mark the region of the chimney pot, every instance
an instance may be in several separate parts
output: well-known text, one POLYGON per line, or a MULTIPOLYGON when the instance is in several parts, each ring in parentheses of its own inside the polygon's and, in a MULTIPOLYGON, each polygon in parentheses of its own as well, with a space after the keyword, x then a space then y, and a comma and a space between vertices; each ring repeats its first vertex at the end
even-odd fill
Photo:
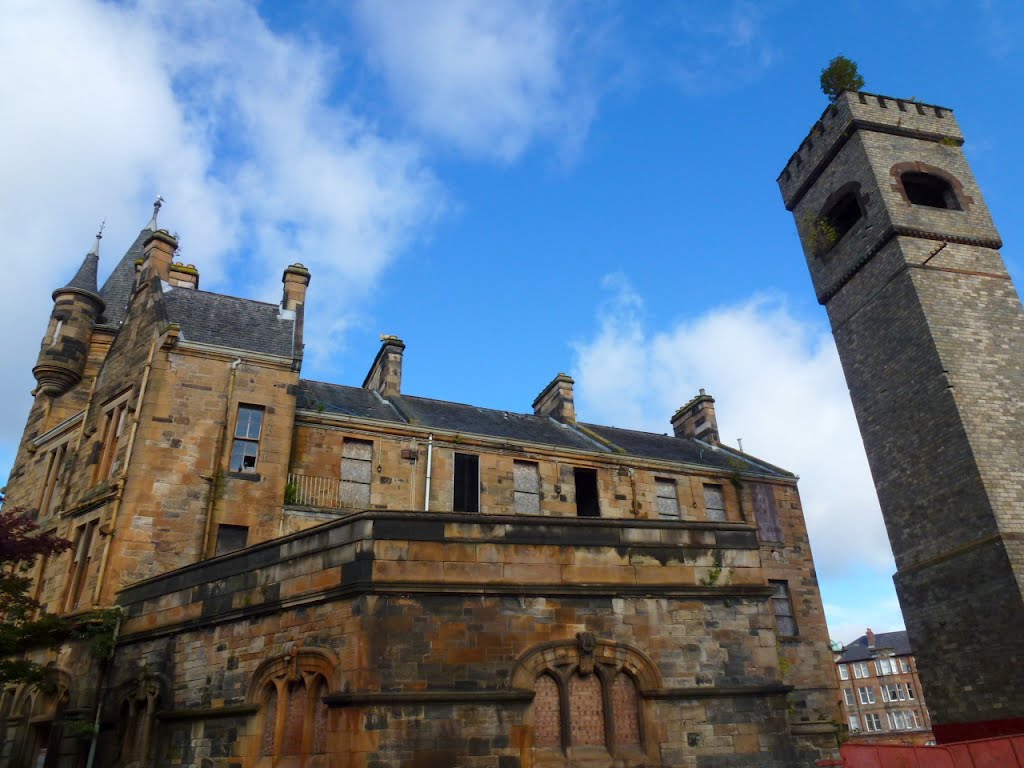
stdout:
POLYGON ((198 289, 199 283, 199 273, 193 264, 185 265, 179 262, 175 262, 170 265, 167 280, 172 286, 181 288, 192 289, 198 289))
POLYGON ((713 398, 706 394, 705 390, 701 388, 698 395, 677 410, 670 420, 676 437, 683 438, 695 438, 714 445, 719 445, 719 436, 713 398))
POLYGON ((574 406, 574 379, 563 373, 559 373, 544 389, 533 402, 534 413, 538 416, 548 416, 560 422, 572 424, 576 422, 574 406))

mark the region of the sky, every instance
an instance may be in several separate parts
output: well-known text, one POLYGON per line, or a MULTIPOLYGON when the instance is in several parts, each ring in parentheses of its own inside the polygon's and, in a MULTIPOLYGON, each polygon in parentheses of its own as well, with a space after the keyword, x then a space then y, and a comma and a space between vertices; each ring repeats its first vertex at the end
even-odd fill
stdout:
POLYGON ((826 315, 814 298, 792 217, 783 206, 775 179, 828 102, 817 87, 820 70, 838 53, 857 60, 868 91, 951 107, 967 138, 965 150, 1005 243, 1003 256, 1016 283, 1022 279, 1024 224, 1016 179, 1024 163, 1020 83, 1024 68, 1024 4, 998 0, 628 2, 624 0, 353 0, 349 2, 126 2, 5 0, 0 29, 0 158, 0 262, 6 274, 0 341, 0 467, 10 467, 30 404, 31 372, 50 310, 50 292, 71 278, 102 220, 101 280, 147 222, 157 193, 166 198, 159 223, 180 236, 182 260, 199 268, 201 288, 277 302, 283 268, 298 260, 313 272, 307 307, 305 377, 359 386, 386 332, 406 340, 403 392, 524 413, 556 372, 573 375, 580 420, 666 433, 671 414, 702 387, 715 397, 722 440, 797 473, 831 636, 841 642, 903 626, 892 583, 893 561, 826 315))

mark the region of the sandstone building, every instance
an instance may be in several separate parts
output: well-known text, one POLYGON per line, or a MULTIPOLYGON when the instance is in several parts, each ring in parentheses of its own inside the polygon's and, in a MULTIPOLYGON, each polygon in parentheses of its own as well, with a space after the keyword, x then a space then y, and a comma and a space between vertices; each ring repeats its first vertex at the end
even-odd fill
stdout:
POLYGON ((852 642, 836 655, 836 671, 842 696, 841 702, 844 719, 848 726, 851 742, 866 743, 922 746, 934 742, 930 727, 930 719, 917 672, 917 666, 905 631, 877 633, 868 628, 866 633, 852 642))
POLYGON ((849 91, 827 108, 778 178, 785 204, 795 215, 818 300, 827 308, 897 564, 895 582, 939 742, 1024 732, 1024 692, 1012 670, 1024 659, 1024 468, 1024 311, 998 250, 1003 245, 962 150, 963 138, 952 112, 943 107, 849 91))
POLYGON ((124 610, 112 664, 100 665, 81 644, 35 654, 51 666, 48 685, 0 691, 0 766, 78 767, 91 746, 88 725, 100 712, 95 765, 215 768, 441 766, 660 766, 789 768, 835 753, 839 695, 795 475, 719 443, 713 399, 702 392, 672 416, 672 436, 578 422, 571 377, 556 375, 524 415, 417 397, 402 391, 403 342, 387 335, 360 388, 300 378, 308 270, 297 264, 284 269, 282 303, 268 304, 201 291, 197 268, 175 262, 176 241, 153 217, 100 288, 97 284, 98 241, 71 282, 57 290, 35 373, 38 384, 7 492, 7 504, 34 511, 41 526, 73 540, 74 548, 37 566, 36 591, 48 611, 68 614, 115 605, 124 610))

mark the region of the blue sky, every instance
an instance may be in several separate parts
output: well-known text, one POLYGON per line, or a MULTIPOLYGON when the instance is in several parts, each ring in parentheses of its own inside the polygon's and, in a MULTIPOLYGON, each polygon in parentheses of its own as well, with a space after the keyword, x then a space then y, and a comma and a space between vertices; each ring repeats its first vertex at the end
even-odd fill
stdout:
POLYGON ((334 3, 114 3, 13 1, 0 28, 3 172, 0 176, 0 256, 14 290, 0 310, 6 375, 0 383, 0 464, 9 465, 29 406, 30 372, 50 307, 49 292, 69 278, 104 218, 101 272, 104 276, 147 220, 156 193, 167 198, 160 222, 181 236, 183 259, 199 267, 202 288, 277 301, 283 266, 298 260, 312 268, 305 376, 359 385, 384 332, 407 341, 404 391, 522 412, 559 370, 575 376, 579 416, 585 420, 666 432, 671 412, 703 386, 716 397, 723 440, 798 472, 831 632, 838 641, 902 626, 891 583, 892 561, 824 311, 814 300, 791 217, 782 204, 774 179, 827 103, 817 84, 820 69, 838 52, 856 59, 871 91, 953 107, 967 138, 966 151, 1005 242, 1003 254, 1018 285, 1021 278, 1021 199, 1015 181, 1024 160, 1021 142, 1024 9, 1017 3, 926 0, 814 3, 437 0, 334 3))

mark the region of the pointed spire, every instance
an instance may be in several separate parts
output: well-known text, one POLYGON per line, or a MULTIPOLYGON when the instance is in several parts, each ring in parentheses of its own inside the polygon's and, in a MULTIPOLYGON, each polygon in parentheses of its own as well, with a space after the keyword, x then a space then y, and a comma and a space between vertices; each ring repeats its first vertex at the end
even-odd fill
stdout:
POLYGON ((102 238, 102 231, 105 224, 105 220, 97 233, 95 241, 91 249, 87 252, 81 265, 73 278, 64 287, 57 290, 54 294, 69 290, 76 290, 96 295, 98 300, 97 275, 99 256, 99 243, 102 238))
POLYGON ((158 215, 164 201, 163 196, 158 195, 153 205, 153 214, 151 220, 144 229, 156 232, 158 229, 158 215))

